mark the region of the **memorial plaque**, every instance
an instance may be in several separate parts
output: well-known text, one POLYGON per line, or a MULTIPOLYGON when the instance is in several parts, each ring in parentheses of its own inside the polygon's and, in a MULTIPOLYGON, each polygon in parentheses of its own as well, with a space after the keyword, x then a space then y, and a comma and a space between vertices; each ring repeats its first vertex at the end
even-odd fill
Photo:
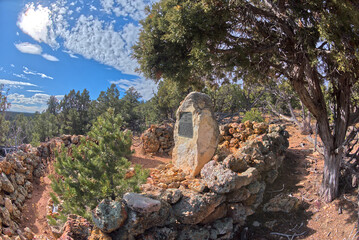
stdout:
POLYGON ((193 130, 192 117, 192 113, 190 112, 181 112, 180 115, 178 133, 178 135, 183 137, 192 138, 193 136, 193 130))

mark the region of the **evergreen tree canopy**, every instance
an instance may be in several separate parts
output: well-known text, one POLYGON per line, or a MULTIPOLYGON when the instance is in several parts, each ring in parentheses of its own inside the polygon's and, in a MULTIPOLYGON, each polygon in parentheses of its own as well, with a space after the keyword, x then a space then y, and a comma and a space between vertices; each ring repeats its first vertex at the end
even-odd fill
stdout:
POLYGON ((303 103, 318 121, 319 133, 325 147, 325 164, 321 192, 325 200, 330 201, 338 194, 340 161, 343 155, 343 146, 346 141, 348 127, 359 121, 359 108, 354 98, 357 93, 353 92, 357 87, 359 75, 359 5, 355 0, 335 1, 309 0, 305 1, 283 0, 163 0, 153 6, 146 19, 142 22, 143 28, 138 42, 134 47, 134 55, 140 63, 140 70, 149 78, 157 80, 161 78, 182 82, 203 84, 204 81, 213 81, 217 79, 232 80, 242 79, 246 81, 255 79, 262 83, 268 80, 283 79, 289 82, 303 103), (332 87, 333 119, 334 130, 332 128, 322 87, 323 83, 332 87))
POLYGON ((76 134, 78 135, 85 134, 88 130, 90 126, 89 123, 90 123, 89 112, 91 102, 90 98, 89 93, 85 88, 81 94, 80 91, 75 92, 75 90, 71 90, 69 94, 65 95, 61 102, 60 101, 59 107, 60 111, 59 120, 61 124, 61 133, 66 134, 76 134))
POLYGON ((88 209, 92 209, 103 199, 116 199, 121 197, 124 192, 131 191, 139 191, 140 184, 145 182, 149 171, 141 169, 141 166, 137 165, 131 170, 131 164, 127 159, 131 153, 132 135, 130 131, 122 131, 121 128, 123 121, 121 115, 114 115, 114 109, 110 109, 106 112, 97 118, 88 134, 91 140, 81 139, 80 146, 73 146, 72 151, 72 156, 67 155, 65 148, 57 157, 55 164, 55 171, 61 178, 52 177, 52 185, 53 189, 63 201, 64 212, 78 214, 90 218, 88 209), (125 175, 131 171, 134 176, 125 175))

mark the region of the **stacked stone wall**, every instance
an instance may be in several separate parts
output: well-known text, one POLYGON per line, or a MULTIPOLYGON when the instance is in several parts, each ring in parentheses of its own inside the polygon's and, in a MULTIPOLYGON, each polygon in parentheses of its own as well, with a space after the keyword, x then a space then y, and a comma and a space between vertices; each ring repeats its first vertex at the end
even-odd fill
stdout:
POLYGON ((143 144, 143 148, 144 152, 149 154, 164 153, 171 154, 174 145, 173 134, 173 125, 169 124, 163 124, 161 125, 153 125, 148 129, 141 135, 141 139, 143 144))
POLYGON ((142 194, 132 193, 126 193, 121 201, 103 201, 93 212, 93 217, 96 227, 101 230, 103 234, 114 239, 236 239, 237 234, 245 223, 248 216, 253 214, 262 202, 267 183, 272 183, 278 175, 278 169, 282 163, 285 151, 288 147, 288 135, 283 126, 269 125, 263 134, 258 134, 255 138, 247 139, 245 144, 235 152, 224 157, 216 156, 203 167, 199 175, 194 177, 185 174, 181 169, 169 164, 160 166, 152 172, 147 184, 142 185, 142 194))
POLYGON ((30 145, 21 145, 18 150, 6 156, 0 163, 0 236, 4 239, 9 239, 9 237, 17 235, 21 239, 33 239, 34 235, 28 227, 25 232, 21 232, 19 225, 23 221, 24 221, 22 213, 24 205, 26 199, 30 199, 32 197, 33 185, 34 181, 41 181, 46 171, 47 164, 54 159, 56 150, 60 150, 63 143, 69 152, 73 144, 78 144, 82 136, 64 135, 60 137, 51 139, 50 141, 42 143, 39 147, 35 148, 30 145))
POLYGON ((231 123, 225 124, 220 126, 220 139, 219 148, 224 148, 228 149, 232 152, 236 152, 239 148, 243 146, 246 141, 250 141, 256 138, 260 135, 264 134, 268 132, 268 124, 264 122, 260 123, 249 121, 242 123, 231 123))

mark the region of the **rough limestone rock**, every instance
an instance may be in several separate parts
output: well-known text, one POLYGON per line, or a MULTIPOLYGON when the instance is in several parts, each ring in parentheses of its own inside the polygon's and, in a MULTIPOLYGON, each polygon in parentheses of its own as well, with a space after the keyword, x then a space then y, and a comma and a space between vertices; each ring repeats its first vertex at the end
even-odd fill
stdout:
POLYGON ((95 224, 100 230, 106 233, 109 233, 121 227, 124 223, 127 218, 127 212, 125 207, 123 203, 106 199, 102 201, 101 202, 92 213, 92 217, 95 224))
POLYGON ((270 201, 263 206, 263 211, 266 212, 284 212, 288 213, 298 206, 299 202, 298 198, 294 197, 282 193, 280 194, 269 200, 270 201))
POLYGON ((157 227, 145 232, 140 238, 140 239, 147 240, 176 240, 177 238, 177 232, 175 229, 168 227, 166 227, 158 228, 157 227))
POLYGON ((123 197, 123 199, 126 203, 128 207, 137 212, 144 214, 148 214, 150 213, 159 211, 161 207, 161 202, 157 200, 138 194, 134 193, 126 193, 123 197))
POLYGON ((130 208, 128 210, 128 217, 126 223, 119 229, 109 234, 113 240, 133 239, 137 236, 144 233, 148 229, 155 227, 159 227, 172 224, 175 222, 175 218, 172 215, 170 204, 164 201, 161 201, 160 209, 158 211, 148 212, 141 213, 130 208))
POLYGON ((228 193, 236 189, 238 189, 249 184, 257 178, 258 172, 255 168, 252 167, 247 169, 246 171, 239 174, 226 167, 223 163, 212 160, 205 165, 201 171, 201 176, 207 185, 209 189, 217 193, 221 194, 228 193))
POLYGON ((197 224, 204 220, 208 216, 224 201, 224 196, 211 193, 200 194, 194 191, 188 190, 182 191, 183 195, 180 201, 173 205, 173 210, 175 215, 180 222, 184 224, 197 224))
POLYGON ((1 186, 3 190, 9 193, 11 193, 15 191, 14 187, 10 181, 5 174, 6 173, 1 173, 1 186))
POLYGON ((91 236, 87 239, 90 240, 112 240, 112 238, 108 235, 105 233, 101 231, 97 228, 94 228, 91 233, 91 236))
POLYGON ((210 234, 209 230, 198 226, 186 226, 180 233, 178 237, 178 240, 186 240, 193 239, 202 240, 206 240, 210 239, 210 234))
POLYGON ((90 224, 85 218, 72 214, 71 213, 68 217, 67 221, 64 226, 64 231, 62 235, 59 239, 60 240, 70 240, 74 239, 79 240, 87 240, 91 233, 92 226, 90 224))
POLYGON ((182 169, 187 173, 193 176, 197 175, 205 164, 210 161, 216 150, 219 139, 219 131, 217 123, 213 113, 212 104, 210 98, 205 94, 196 92, 192 92, 183 101, 177 111, 176 116, 177 120, 175 125, 174 136, 175 146, 173 150, 172 157, 174 165, 182 169))

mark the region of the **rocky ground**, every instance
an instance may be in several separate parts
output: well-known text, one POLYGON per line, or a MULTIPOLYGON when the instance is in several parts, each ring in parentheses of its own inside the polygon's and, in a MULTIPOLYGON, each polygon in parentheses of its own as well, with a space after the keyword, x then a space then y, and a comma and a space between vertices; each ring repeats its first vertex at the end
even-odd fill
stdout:
MULTIPOLYGON (((356 233, 355 225, 357 220, 357 209, 356 192, 343 192, 340 198, 329 204, 322 202, 317 194, 317 190, 320 182, 323 166, 323 158, 318 154, 312 151, 313 146, 306 140, 306 136, 301 135, 294 126, 288 125, 287 130, 290 134, 289 141, 290 145, 281 169, 280 174, 276 181, 267 188, 264 204, 281 193, 280 197, 289 195, 297 197, 300 201, 295 209, 287 213, 267 213, 259 210, 260 206, 257 213, 249 218, 246 228, 242 233, 242 239, 356 239, 354 236, 356 233)), ((50 239, 49 232, 46 222, 46 205, 49 198, 49 192, 51 191, 50 182, 46 176, 34 184, 34 188, 31 199, 26 200, 22 227, 30 227, 35 234, 41 234, 46 236, 50 239)), ((150 156, 142 153, 139 139, 135 139, 133 149, 136 151, 131 160, 134 163, 142 164, 145 168, 152 168, 157 166, 162 163, 168 163, 171 159, 165 155, 159 156, 150 156)))

